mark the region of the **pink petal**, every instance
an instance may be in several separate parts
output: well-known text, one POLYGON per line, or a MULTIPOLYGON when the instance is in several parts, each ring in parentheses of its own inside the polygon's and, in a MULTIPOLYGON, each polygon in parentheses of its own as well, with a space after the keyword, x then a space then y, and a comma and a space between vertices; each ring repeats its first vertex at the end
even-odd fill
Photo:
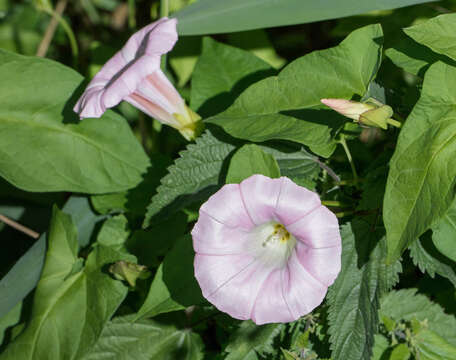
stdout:
POLYGON ((259 175, 254 175, 244 180, 240 184, 241 192, 244 204, 253 222, 258 225, 268 222, 272 220, 276 220, 275 212, 277 203, 281 189, 281 185, 284 178, 277 179, 273 179, 257 174, 259 175))
POLYGON ((277 269, 272 272, 264 283, 258 294, 253 308, 251 317, 254 322, 259 325, 267 323, 278 322, 290 322, 296 320, 296 318, 291 312, 283 294, 283 285, 289 281, 288 272, 284 269, 277 269))
POLYGON ((296 251, 298 259, 302 266, 316 279, 327 286, 329 286, 333 283, 341 269, 341 246, 337 246, 326 248, 314 249, 307 246, 302 242, 298 242, 296 246, 296 251))
POLYGON ((322 302, 327 292, 327 287, 318 280, 313 277, 308 271, 303 268, 297 257, 296 251, 293 251, 288 261, 287 269, 283 271, 288 274, 288 280, 283 282, 283 294, 293 316, 296 319, 310 312, 322 302))
POLYGON ((206 203, 204 203, 200 209, 200 214, 201 211, 206 213, 221 223, 231 227, 239 227, 245 230, 251 230, 255 225, 250 218, 244 205, 244 201, 241 196, 240 188, 238 184, 227 184, 220 189, 220 190, 210 197, 206 203))
POLYGON ((201 211, 198 221, 195 225, 191 233, 192 235, 195 252, 202 254, 209 254, 220 255, 245 253, 246 247, 246 243, 249 238, 249 233, 237 227, 232 228, 225 225, 216 220, 211 216, 203 211, 201 211))
POLYGON ((252 310, 257 294, 263 283, 268 277, 270 272, 257 264, 254 258, 244 255, 224 255, 220 256, 212 255, 202 255, 197 253, 195 257, 195 275, 201 287, 204 297, 220 310, 229 313, 232 317, 244 320, 250 318, 252 310))
POLYGON ((338 221, 335 215, 324 206, 320 206, 301 219, 293 223, 286 226, 287 230, 296 237, 296 239, 305 243, 308 247, 317 248, 322 248, 340 246, 341 242, 338 221))
POLYGON ((279 220, 286 228, 289 224, 293 223, 302 218, 320 206, 321 206, 319 195, 303 187, 299 186, 286 177, 283 177, 282 186, 279 199, 278 200, 276 208, 276 213, 279 220))

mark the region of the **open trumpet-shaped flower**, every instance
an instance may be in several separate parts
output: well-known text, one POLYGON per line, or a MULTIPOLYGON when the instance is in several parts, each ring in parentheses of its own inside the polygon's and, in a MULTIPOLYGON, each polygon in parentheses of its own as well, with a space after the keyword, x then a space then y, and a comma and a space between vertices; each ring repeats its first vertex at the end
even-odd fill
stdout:
POLYGON ((317 194, 297 185, 287 178, 273 179, 260 175, 254 175, 239 184, 229 184, 224 186, 201 207, 198 220, 192 231, 193 243, 196 254, 194 263, 195 275, 206 298, 219 309, 238 319, 251 319, 257 324, 294 321, 301 316, 310 312, 324 300, 327 290, 339 273, 341 264, 341 241, 337 217, 322 205, 317 194))
POLYGON ((163 123, 178 129, 186 139, 192 139, 200 126, 200 117, 188 108, 179 94, 161 70, 160 65, 161 56, 171 50, 177 41, 176 19, 163 18, 140 30, 130 37, 125 46, 110 59, 94 77, 73 109, 81 118, 94 117, 100 117, 107 109, 115 106, 123 100, 127 101, 147 114, 163 123))

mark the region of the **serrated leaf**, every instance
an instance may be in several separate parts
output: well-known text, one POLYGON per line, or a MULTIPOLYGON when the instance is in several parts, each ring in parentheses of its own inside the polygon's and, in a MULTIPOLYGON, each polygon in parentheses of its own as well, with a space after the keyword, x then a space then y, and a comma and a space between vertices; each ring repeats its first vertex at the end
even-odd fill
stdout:
POLYGON ((434 278, 436 273, 446 278, 456 287, 456 267, 444 256, 437 251, 430 238, 423 235, 424 239, 418 239, 410 245, 410 255, 414 264, 418 266, 421 271, 428 273, 431 278, 434 278))
POLYGON ((378 230, 366 221, 358 220, 342 227, 342 269, 334 284, 329 288, 327 298, 329 309, 328 315, 330 340, 333 358, 337 359, 370 360, 376 331, 378 326, 378 317, 377 312, 379 305, 379 298, 391 288, 398 280, 398 273, 401 269, 400 262, 388 267, 384 262, 386 251, 385 241, 382 231, 378 230))
POLYGON ((210 38, 203 38, 202 53, 196 65, 192 79, 191 107, 197 111, 201 116, 205 117, 219 113, 227 108, 245 88, 257 81, 276 73, 267 63, 247 51, 236 48, 232 46, 220 43, 210 38))
POLYGON ((126 316, 124 317, 118 317, 107 323, 98 341, 94 347, 82 360, 170 360, 178 359, 181 360, 200 360, 204 357, 203 350, 204 346, 200 336, 188 329, 180 330, 171 325, 166 325, 149 320, 141 320, 137 322, 133 322, 133 316, 126 316))
POLYGON ((189 306, 199 304, 205 302, 198 284, 195 279, 193 263, 194 257, 194 252, 190 236, 184 236, 176 242, 174 246, 166 256, 162 263, 159 267, 149 290, 146 300, 139 310, 135 318, 138 319, 155 316, 159 314, 183 309, 189 306))
POLYGON ((69 216, 54 208, 53 216, 49 233, 49 248, 46 255, 45 265, 34 296, 31 318, 25 329, 6 349, 0 356, 1 360, 45 359, 54 360, 78 358, 88 351, 96 341, 106 323, 125 297, 128 290, 122 284, 101 271, 105 265, 121 259, 120 254, 109 248, 101 245, 97 246, 90 254, 83 269, 77 271, 75 265, 81 264, 81 260, 77 256, 78 245, 76 229, 69 216))
POLYGON ((308 146, 316 154, 327 157, 334 151, 336 144, 334 138, 335 134, 343 125, 344 121, 341 116, 331 110, 323 110, 320 102, 321 98, 344 98, 349 99, 356 95, 363 96, 366 92, 370 82, 375 76, 380 64, 381 54, 382 30, 379 25, 371 25, 355 31, 346 38, 340 45, 330 49, 314 52, 297 59, 287 66, 276 76, 272 76, 256 83, 247 88, 226 111, 210 118, 205 121, 221 127, 232 136, 256 142, 261 142, 274 139, 289 140, 308 146))
POLYGON ((443 14, 421 23, 404 29, 405 33, 416 41, 430 48, 437 53, 448 56, 456 61, 456 14, 443 14))
POLYGON ((425 324, 426 328, 441 337, 454 346, 456 346, 456 332, 453 330, 456 329, 456 318, 451 315, 445 314, 442 308, 437 304, 432 302, 424 294, 417 294, 417 289, 404 289, 396 291, 392 291, 382 298, 379 316, 385 316, 397 321, 401 320, 410 321, 414 319, 425 324))
POLYGON ((432 236, 432 240, 437 249, 443 254, 450 259, 456 262, 456 201, 454 201, 444 216, 436 223, 432 227, 433 234, 432 236))
POLYGON ((384 336, 379 334, 375 334, 374 337, 374 345, 372 350, 373 354, 371 360, 382 360, 383 355, 388 348, 389 348, 389 344, 388 339, 384 336))
POLYGON ((134 187, 139 183, 149 164, 149 160, 124 119, 110 110, 98 119, 89 119, 79 122, 76 115, 72 110, 74 93, 83 80, 82 76, 71 69, 51 60, 34 57, 26 57, 0 50, 0 75, 2 79, 0 86, 0 97, 2 101, 0 112, 0 175, 19 188, 29 191, 66 191, 88 193, 101 193, 121 191, 134 187))
POLYGON ((271 178, 276 178, 280 177, 280 170, 276 160, 275 160, 273 156, 266 153, 258 146, 254 144, 246 144, 236 151, 230 161, 230 164, 228 168, 226 179, 226 183, 233 183, 238 184, 243 180, 255 174, 259 174, 267 176, 271 178))
POLYGON ((456 359, 456 346, 449 343, 442 337, 431 331, 427 329, 422 329, 417 335, 415 339, 416 345, 420 360, 451 360, 456 359))
POLYGON ((161 215, 165 217, 175 212, 190 202, 198 200, 193 195, 205 189, 210 192, 216 191, 216 185, 220 182, 219 178, 223 162, 228 155, 235 149, 235 146, 221 141, 214 137, 211 132, 207 131, 195 140, 195 144, 188 145, 186 150, 179 153, 180 157, 168 169, 169 174, 162 178, 161 184, 157 189, 157 194, 152 198, 151 203, 148 207, 143 226, 146 227, 150 224, 150 219, 160 211, 165 213, 161 215))
POLYGON ((228 344, 225 350, 228 354, 225 360, 251 360, 258 359, 257 352, 261 352, 270 347, 275 337, 279 335, 284 325, 282 324, 271 324, 258 326, 251 321, 243 321, 240 326, 231 336, 228 344))
POLYGON ((391 262, 397 259, 406 248, 435 222, 445 215, 455 196, 456 170, 456 123, 454 119, 456 115, 456 69, 442 63, 436 63, 427 70, 425 77, 421 96, 400 132, 395 152, 391 160, 383 207, 384 221, 387 232, 388 258, 391 262))

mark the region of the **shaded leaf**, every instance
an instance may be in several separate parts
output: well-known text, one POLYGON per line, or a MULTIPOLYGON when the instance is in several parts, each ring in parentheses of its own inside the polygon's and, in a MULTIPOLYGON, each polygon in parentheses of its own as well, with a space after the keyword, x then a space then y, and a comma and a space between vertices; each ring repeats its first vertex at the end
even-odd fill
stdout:
POLYGON ((456 201, 454 201, 446 213, 437 223, 432 226, 433 235, 432 236, 432 240, 437 249, 443 254, 450 259, 456 262, 456 201))

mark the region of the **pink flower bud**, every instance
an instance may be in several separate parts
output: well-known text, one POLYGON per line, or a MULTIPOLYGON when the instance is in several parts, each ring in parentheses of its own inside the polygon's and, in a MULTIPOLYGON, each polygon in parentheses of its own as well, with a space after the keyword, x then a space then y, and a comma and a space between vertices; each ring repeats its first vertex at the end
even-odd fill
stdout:
POLYGON ((271 179, 261 175, 254 175, 239 184, 226 184, 200 208, 199 218, 192 231, 193 243, 195 251, 195 275, 206 298, 219 309, 238 319, 251 319, 258 324, 293 321, 310 312, 323 301, 328 287, 333 283, 341 268, 341 241, 337 217, 322 205, 317 194, 297 185, 287 178, 271 179))
POLYGON ((360 116, 365 112, 377 108, 373 105, 342 99, 321 99, 321 102, 336 111, 342 115, 352 119, 357 122, 360 120, 360 116))
POLYGON ((172 49, 177 40, 176 19, 162 18, 133 34, 122 49, 111 58, 94 77, 87 87, 85 91, 74 107, 74 111, 78 113, 82 119, 88 117, 100 117, 107 109, 115 106, 123 100, 127 101, 147 114, 163 123, 178 129, 187 139, 193 138, 198 127, 197 123, 200 117, 188 108, 178 92, 160 69, 161 56, 172 49))

